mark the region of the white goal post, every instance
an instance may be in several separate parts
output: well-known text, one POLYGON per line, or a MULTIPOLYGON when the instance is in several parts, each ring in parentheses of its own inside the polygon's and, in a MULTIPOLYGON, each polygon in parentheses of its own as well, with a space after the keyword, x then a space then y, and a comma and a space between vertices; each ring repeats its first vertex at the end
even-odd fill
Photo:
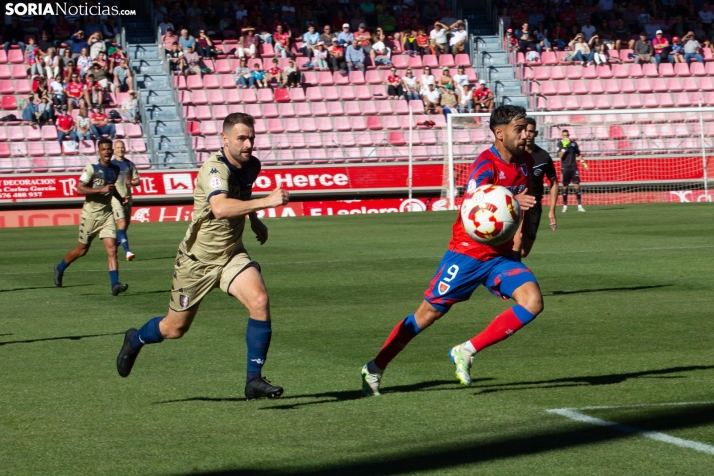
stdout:
MULTIPOLYGON (((556 147, 563 129, 569 130, 571 140, 577 141, 585 162, 580 168, 584 204, 611 204, 665 202, 712 202, 711 182, 714 178, 711 162, 714 151, 714 107, 676 108, 604 110, 529 111, 528 115, 536 118, 539 134, 535 142, 551 154, 561 179, 556 147)), ((480 153, 492 145, 493 136, 489 128, 489 113, 454 113, 448 115, 443 137, 448 170, 446 175, 445 194, 451 208, 455 208, 466 181, 469 167, 480 153)), ((547 189, 543 204, 548 204, 547 189)))

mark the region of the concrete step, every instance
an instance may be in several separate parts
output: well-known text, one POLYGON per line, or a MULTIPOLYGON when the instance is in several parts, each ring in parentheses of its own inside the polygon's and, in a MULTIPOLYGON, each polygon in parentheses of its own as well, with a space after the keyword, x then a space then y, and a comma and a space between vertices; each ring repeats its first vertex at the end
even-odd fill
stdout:
POLYGON ((494 66, 508 66, 509 62, 508 53, 496 50, 489 50, 487 51, 480 51, 480 63, 485 65, 494 66))
POLYGON ((491 83, 490 87, 495 95, 508 94, 522 94, 522 83, 517 80, 496 80, 491 83))
POLYGON ((498 98, 502 105, 514 105, 523 107, 528 108, 528 101, 526 96, 521 94, 511 94, 507 95, 503 95, 498 98))
POLYGON ((137 32, 133 33, 127 32, 126 36, 127 42, 131 44, 134 43, 148 43, 156 39, 155 33, 151 32, 147 32, 143 33, 137 32))
POLYGON ((164 68, 160 63, 155 65, 151 65, 133 66, 132 64, 132 68, 135 73, 139 74, 152 75, 159 75, 164 73, 164 68))
POLYGON ((164 74, 147 75, 141 74, 142 75, 137 74, 136 79, 139 87, 143 89, 169 89, 169 84, 168 77, 164 74))
POLYGON ((128 54, 131 59, 159 59, 159 53, 158 46, 154 43, 147 43, 135 44, 133 43, 129 45, 129 50, 128 54))
POLYGON ((176 120, 171 120, 167 119, 163 120, 155 120, 149 121, 149 128, 147 132, 158 137, 162 135, 169 136, 180 136, 183 134, 182 123, 181 119, 177 118, 176 120))
POLYGON ((145 108, 147 115, 147 119, 152 120, 178 120, 179 118, 177 114, 176 107, 173 105, 166 106, 146 105, 145 108))
POLYGON ((175 104, 173 93, 171 90, 159 90, 161 91, 153 90, 149 91, 145 90, 141 90, 142 94, 141 99, 142 103, 146 105, 167 106, 175 104))
POLYGON ((486 78, 492 81, 503 80, 511 80, 515 79, 515 72, 512 66, 506 66, 496 65, 494 66, 488 66, 486 73, 486 78))
POLYGON ((154 146, 157 151, 188 152, 189 147, 185 136, 156 134, 153 137, 154 146))
POLYGON ((172 168, 177 169, 188 168, 192 168, 196 166, 195 162, 192 161, 188 153, 177 152, 157 151, 157 159, 159 168, 172 168))

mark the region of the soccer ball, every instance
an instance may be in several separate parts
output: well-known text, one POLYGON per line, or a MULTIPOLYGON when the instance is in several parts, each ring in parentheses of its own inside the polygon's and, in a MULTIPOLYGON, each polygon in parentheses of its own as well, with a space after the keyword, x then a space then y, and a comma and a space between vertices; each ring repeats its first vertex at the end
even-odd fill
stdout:
POLYGON ((478 187, 472 190, 468 190, 461 205, 461 219, 465 230, 475 241, 493 246, 503 244, 513 237, 518 229, 521 219, 520 207, 513 195, 507 188, 491 184, 478 187))

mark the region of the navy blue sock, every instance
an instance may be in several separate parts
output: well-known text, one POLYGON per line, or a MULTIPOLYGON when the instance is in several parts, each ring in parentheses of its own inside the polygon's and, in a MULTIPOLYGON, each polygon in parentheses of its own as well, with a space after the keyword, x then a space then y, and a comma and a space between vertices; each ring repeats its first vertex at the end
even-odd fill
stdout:
POLYGON ((119 282, 119 274, 118 270, 113 270, 115 271, 109 271, 109 274, 112 287, 119 282))
POLYGON ((135 349, 141 347, 145 344, 150 344, 163 342, 164 338, 160 331, 159 326, 160 321, 164 319, 165 316, 159 316, 153 318, 143 325, 132 337, 130 341, 131 347, 135 349))
POLYGON ((266 359, 272 334, 271 321, 261 321, 249 318, 246 331, 247 355, 247 368, 246 383, 261 376, 261 371, 266 359))
POLYGON ((57 265, 59 271, 62 272, 64 272, 67 267, 69 266, 64 259, 57 265))
POLYGON ((117 239, 122 246, 125 252, 129 252, 130 251, 129 247, 128 238, 126 232, 126 230, 117 230, 117 239))

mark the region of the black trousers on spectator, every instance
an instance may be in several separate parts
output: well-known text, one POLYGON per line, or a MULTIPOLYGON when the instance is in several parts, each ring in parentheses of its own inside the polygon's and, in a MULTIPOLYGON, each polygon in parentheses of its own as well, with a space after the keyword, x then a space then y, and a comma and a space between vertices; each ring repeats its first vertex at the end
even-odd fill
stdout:
POLYGON ((416 42, 405 41, 404 44, 404 50, 407 52, 411 51, 416 52, 418 51, 418 47, 416 43, 416 42))
POLYGON ((388 96, 392 96, 399 97, 403 95, 403 91, 401 85, 396 86, 396 87, 390 84, 387 89, 388 96))
POLYGON ((289 73, 288 78, 288 84, 300 84, 301 82, 301 73, 300 71, 297 71, 289 73))
POLYGON ((329 56, 329 63, 330 65, 333 69, 333 71, 336 71, 341 70, 339 71, 346 70, 346 68, 344 58, 337 58, 333 56, 329 56))

